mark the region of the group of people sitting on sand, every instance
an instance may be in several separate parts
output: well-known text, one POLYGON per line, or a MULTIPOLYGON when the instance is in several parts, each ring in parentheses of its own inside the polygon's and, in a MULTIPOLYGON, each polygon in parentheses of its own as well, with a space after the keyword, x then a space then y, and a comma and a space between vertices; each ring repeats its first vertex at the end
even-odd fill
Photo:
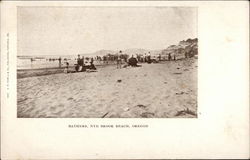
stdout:
MULTIPOLYGON (((127 58, 129 59, 124 61, 128 64, 126 64, 125 67, 129 66, 134 67, 141 67, 141 65, 138 65, 138 62, 141 62, 152 63, 150 52, 146 55, 145 53, 145 56, 138 55, 138 53, 135 57, 133 54, 130 58, 127 58)), ((122 54, 122 51, 120 51, 118 55, 117 64, 117 68, 121 68, 121 65, 122 61, 120 57, 119 58, 119 54, 122 54)))
MULTIPOLYGON (((136 67, 140 67, 140 65, 138 65, 138 61, 132 54, 132 58, 131 56, 128 60, 126 59, 125 58, 125 62, 128 64, 124 65, 125 67, 129 66, 136 67)), ((122 67, 122 62, 123 60, 120 55, 122 55, 122 51, 119 51, 118 55, 116 56, 118 57, 117 60, 117 69, 123 68, 122 67)))
POLYGON ((78 63, 74 64, 75 71, 69 71, 69 64, 68 62, 64 62, 66 63, 66 66, 64 70, 65 73, 79 72, 90 71, 95 71, 96 69, 95 65, 94 64, 94 59, 92 58, 86 58, 89 60, 87 61, 84 60, 84 56, 83 55, 81 59, 80 55, 78 55, 77 62, 78 63))
MULTIPOLYGON (((142 58, 138 58, 138 55, 133 55, 129 58, 124 58, 124 53, 123 55, 122 51, 118 51, 120 52, 116 54, 116 55, 117 69, 121 69, 124 61, 125 63, 126 64, 122 67, 128 67, 128 66, 135 67, 141 67, 141 65, 138 65, 138 62, 144 62, 151 63, 150 52, 147 56, 143 57, 143 61, 142 58)), ((94 58, 86 58, 85 60, 84 56, 80 57, 82 56, 78 55, 77 62, 74 66, 75 71, 72 72, 96 71, 96 68, 94 64, 94 58)), ((66 64, 65 70, 64 71, 65 73, 69 73, 69 63, 67 62, 65 62, 66 64)))
POLYGON ((147 55, 145 52, 145 55, 139 54, 136 55, 138 61, 142 63, 144 62, 147 63, 152 63, 151 55, 149 51, 147 55))
POLYGON ((79 54, 78 56, 77 60, 77 64, 75 64, 75 68, 76 72, 82 72, 88 70, 86 69, 92 70, 96 70, 96 68, 94 64, 94 59, 92 58, 90 58, 90 61, 86 62, 84 61, 84 57, 83 55, 81 59, 79 54))
POLYGON ((133 54, 132 57, 128 59, 128 66, 136 67, 140 67, 140 65, 138 65, 138 61, 134 56, 133 54))

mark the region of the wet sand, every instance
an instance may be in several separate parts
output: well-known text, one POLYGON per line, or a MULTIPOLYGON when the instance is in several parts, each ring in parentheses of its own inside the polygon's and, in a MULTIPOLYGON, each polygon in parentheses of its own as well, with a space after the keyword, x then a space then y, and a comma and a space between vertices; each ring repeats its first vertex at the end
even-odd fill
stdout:
POLYGON ((152 64, 141 64, 143 67, 130 67, 118 69, 113 65, 97 68, 97 72, 91 72, 67 73, 69 74, 62 73, 39 76, 35 76, 17 79, 17 116, 20 118, 97 118, 176 118, 182 117, 193 118, 197 117, 197 58, 177 61, 169 61, 152 64))

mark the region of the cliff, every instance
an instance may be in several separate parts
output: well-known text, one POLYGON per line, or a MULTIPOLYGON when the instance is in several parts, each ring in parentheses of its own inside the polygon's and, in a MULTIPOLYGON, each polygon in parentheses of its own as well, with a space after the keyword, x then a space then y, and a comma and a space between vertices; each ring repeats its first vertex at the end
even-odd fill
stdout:
POLYGON ((198 39, 196 38, 194 39, 189 39, 181 41, 180 41, 178 45, 172 45, 170 46, 166 49, 162 50, 162 55, 167 55, 165 56, 171 55, 172 58, 180 59, 184 58, 193 57, 196 55, 198 55, 198 39))

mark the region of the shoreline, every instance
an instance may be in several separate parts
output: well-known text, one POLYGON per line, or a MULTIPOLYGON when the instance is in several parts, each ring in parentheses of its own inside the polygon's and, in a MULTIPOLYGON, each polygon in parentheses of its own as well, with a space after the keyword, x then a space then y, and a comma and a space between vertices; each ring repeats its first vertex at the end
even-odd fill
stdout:
MULTIPOLYGON (((46 75, 59 74, 64 72, 64 69, 67 67, 60 67, 62 68, 56 67, 51 67, 47 68, 43 68, 27 69, 17 69, 17 79, 19 79, 31 77, 44 76, 46 75)), ((111 64, 100 64, 94 65, 98 68, 96 69, 101 68, 108 66, 117 65, 113 63, 109 63, 111 64)), ((75 71, 75 66, 69 66, 69 71, 75 71)))
MULTIPOLYGON (((17 69, 17 79, 19 79, 31 77, 43 76, 55 74, 59 74, 64 72, 65 67, 60 67, 62 68, 56 67, 49 67, 47 68, 43 68, 25 69, 17 69)), ((101 68, 109 66, 115 66, 116 64, 116 62, 110 62, 107 64, 99 64, 95 65, 98 71, 98 68, 101 68)), ((74 72, 75 70, 74 66, 69 66, 69 71, 74 72)), ((175 62, 173 61, 165 61, 167 60, 158 62, 158 64, 164 63, 175 62)), ((183 60, 175 60, 178 61, 185 61, 185 59, 181 59, 183 60)), ((140 64, 146 64, 144 63, 137 63, 140 64)), ((122 66, 126 64, 125 62, 122 66)), ((154 63, 151 64, 154 65, 154 63)), ((70 74, 69 72, 68 74, 70 74)))

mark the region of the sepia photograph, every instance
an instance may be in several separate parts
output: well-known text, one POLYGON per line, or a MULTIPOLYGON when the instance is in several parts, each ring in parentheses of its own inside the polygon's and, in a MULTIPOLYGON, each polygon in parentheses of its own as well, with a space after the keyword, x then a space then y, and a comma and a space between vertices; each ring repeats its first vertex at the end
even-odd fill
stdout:
POLYGON ((0 158, 5 160, 24 159, 183 159, 249 159, 249 21, 249 2, 245 1, 96 1, 10 1, 4 0, 1 5, 1 118, 1 151, 0 158))
POLYGON ((193 7, 17 7, 17 118, 24 118, 197 118, 197 86, 198 54, 197 21, 197 8, 193 7))

